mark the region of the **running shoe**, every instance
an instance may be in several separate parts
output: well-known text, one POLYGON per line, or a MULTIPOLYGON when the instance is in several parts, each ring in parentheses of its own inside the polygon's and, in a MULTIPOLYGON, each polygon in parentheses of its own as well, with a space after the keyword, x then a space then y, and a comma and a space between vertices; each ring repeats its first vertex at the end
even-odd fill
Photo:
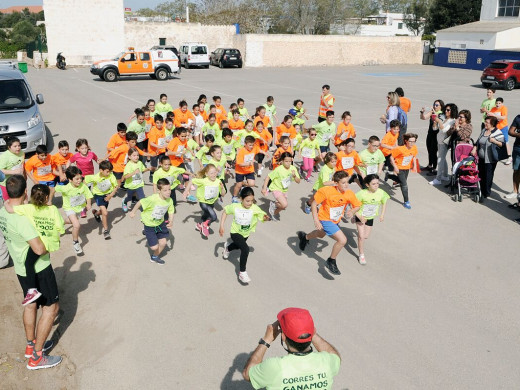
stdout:
POLYGON ((80 215, 81 218, 86 218, 87 214, 87 211, 85 207, 81 212, 80 215))
POLYGON ((209 226, 203 223, 202 225, 201 223, 201 233, 204 237, 208 238, 210 233, 209 230, 209 226))
POLYGON ((166 262, 159 257, 154 255, 153 254, 150 258, 150 262, 155 263, 160 265, 164 265, 165 263, 166 262))
POLYGON ((364 254, 361 254, 359 257, 359 264, 364 265, 366 265, 366 260, 364 254))
POLYGON ((196 223, 195 229, 201 233, 202 233, 202 223, 196 223))
POLYGON ((29 289, 22 303, 22 306, 25 306, 37 300, 41 295, 41 294, 36 288, 32 288, 30 289, 29 289))
POLYGON ((507 199, 512 199, 517 198, 518 194, 516 192, 512 192, 508 194, 503 197, 507 199))
POLYGON ((187 201, 190 202, 194 203, 197 202, 197 198, 193 195, 188 195, 187 197, 187 201))
POLYGON ((73 241, 73 248, 77 255, 84 253, 83 252, 83 251, 80 243, 78 242, 80 241, 73 241))
POLYGON ((411 205, 409 201, 408 202, 404 202, 403 204, 403 208, 404 207, 407 209, 411 209, 411 205))
POLYGON ((263 171, 263 167, 259 167, 258 170, 257 174, 259 178, 260 177, 261 177, 263 171))
POLYGON ((386 182, 387 182, 389 174, 388 170, 387 172, 386 170, 383 181, 386 182))
POLYGON ((441 185, 442 183, 441 181, 435 178, 435 179, 429 182, 429 184, 434 186, 441 185))
POLYGON ((232 198, 232 203, 240 203, 240 201, 238 197, 234 196, 232 198))
POLYGON ((224 260, 229 258, 229 253, 230 253, 228 248, 230 244, 227 240, 224 244, 224 248, 222 256, 224 260))
POLYGON ((101 223, 101 218, 96 212, 96 210, 92 209, 92 212, 94 217, 96 221, 96 222, 101 223))
POLYGON ((305 248, 309 242, 310 241, 306 239, 306 233, 301 231, 300 231, 296 234, 298 235, 299 243, 299 247, 302 252, 303 250, 304 252, 305 248))
POLYGON ((506 160, 504 162, 505 165, 510 165, 512 162, 512 158, 511 156, 506 160))
POLYGON ((239 273, 239 279, 244 283, 249 283, 251 280, 246 271, 239 273))
POLYGON ((279 220, 278 216, 274 213, 276 209, 276 205, 275 202, 271 201, 270 204, 269 209, 269 213, 271 217, 272 220, 277 221, 279 220))
POLYGON ((326 265, 332 274, 336 275, 340 275, 341 273, 338 268, 336 262, 336 260, 328 258, 327 261, 326 265))
POLYGON ((34 353, 33 354, 28 361, 27 368, 30 370, 35 370, 49 368, 53 367, 61 363, 62 360, 61 356, 49 356, 42 353, 38 354, 34 353))
POLYGON ((104 239, 107 240, 111 239, 111 238, 110 234, 108 230, 104 230, 103 233, 104 239))
POLYGON ((125 200, 123 200, 122 203, 122 209, 124 213, 127 213, 128 212, 128 208, 127 204, 125 200))
POLYGON ((306 214, 310 214, 311 212, 311 206, 309 206, 306 202, 305 204, 305 208, 304 210, 306 214))
MULTIPOLYGON (((31 341, 33 342, 27 344, 26 347, 25 354, 25 358, 30 358, 32 357, 34 352, 35 340, 31 341)), ((42 349, 43 352, 45 352, 52 348, 54 344, 52 340, 47 340, 44 345, 42 349)))

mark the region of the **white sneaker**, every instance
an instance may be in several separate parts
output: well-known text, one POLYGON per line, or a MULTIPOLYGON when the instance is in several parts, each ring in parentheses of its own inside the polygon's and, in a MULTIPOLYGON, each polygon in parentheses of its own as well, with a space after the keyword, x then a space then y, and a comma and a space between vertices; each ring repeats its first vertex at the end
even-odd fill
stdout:
POLYGON ((511 156, 503 163, 506 165, 510 165, 512 162, 512 158, 511 156))
POLYGON ((261 177, 263 171, 263 167, 259 167, 258 170, 257 174, 259 178, 260 177, 261 177))
POLYGON ((512 192, 504 196, 504 198, 509 199, 513 199, 518 197, 518 194, 516 192, 512 192))
POLYGON ((276 206, 275 202, 271 201, 270 204, 269 209, 269 213, 271 217, 272 220, 276 221, 278 220, 278 216, 275 215, 276 206))
POLYGON ((223 260, 224 259, 228 259, 229 255, 230 252, 229 252, 228 248, 230 244, 227 240, 224 245, 223 255, 222 253, 223 260))
POLYGON ((439 185, 443 184, 442 183, 442 182, 436 179, 433 179, 435 180, 429 182, 429 184, 434 186, 439 185))
POLYGON ((248 272, 240 272, 239 275, 239 279, 244 283, 249 283, 251 280, 247 273, 248 272))
POLYGON ((73 248, 77 255, 78 254, 82 254, 83 252, 83 251, 79 242, 79 241, 77 242, 73 242, 73 248))
POLYGON ((366 262, 364 254, 361 254, 359 257, 359 264, 364 265, 366 265, 366 262))

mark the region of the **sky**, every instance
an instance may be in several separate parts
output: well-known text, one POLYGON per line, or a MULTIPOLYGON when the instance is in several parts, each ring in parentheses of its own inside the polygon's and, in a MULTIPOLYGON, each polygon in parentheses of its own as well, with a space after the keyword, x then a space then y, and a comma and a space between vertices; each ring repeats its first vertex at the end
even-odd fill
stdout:
MULTIPOLYGON (((168 1, 166 0, 123 0, 124 7, 132 8, 132 10, 136 10, 142 8, 155 8, 158 4, 168 1)), ((0 0, 0 8, 7 8, 11 6, 28 5, 42 5, 44 0, 0 0)))

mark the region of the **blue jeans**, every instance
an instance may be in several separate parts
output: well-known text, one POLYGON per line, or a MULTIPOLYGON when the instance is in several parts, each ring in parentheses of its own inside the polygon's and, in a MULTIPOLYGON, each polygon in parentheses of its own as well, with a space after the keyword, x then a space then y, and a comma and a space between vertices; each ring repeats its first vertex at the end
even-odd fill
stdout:
POLYGON ((210 204, 199 202, 199 204, 203 212, 202 215, 202 222, 209 221, 208 225, 217 220, 217 216, 212 204, 210 204))

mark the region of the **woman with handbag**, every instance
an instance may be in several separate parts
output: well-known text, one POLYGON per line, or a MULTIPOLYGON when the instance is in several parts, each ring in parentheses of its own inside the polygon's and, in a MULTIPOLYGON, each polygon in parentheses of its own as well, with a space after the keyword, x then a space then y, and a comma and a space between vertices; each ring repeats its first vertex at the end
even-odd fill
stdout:
POLYGON ((481 180, 481 192, 480 203, 483 203, 485 199, 490 196, 493 182, 494 172, 498 161, 502 160, 507 157, 507 151, 502 132, 496 128, 498 121, 496 117, 492 116, 488 116, 485 120, 484 128, 476 141, 471 154, 479 159, 478 164, 479 176, 481 180))
POLYGON ((438 158, 437 175, 435 179, 429 182, 429 184, 434 186, 442 184, 442 181, 449 181, 450 179, 448 175, 448 165, 447 161, 448 145, 443 141, 447 138, 447 134, 450 129, 455 123, 455 121, 458 116, 458 108, 453 102, 445 105, 444 111, 445 119, 443 120, 437 116, 434 121, 437 124, 439 131, 437 135, 438 153, 438 158))

